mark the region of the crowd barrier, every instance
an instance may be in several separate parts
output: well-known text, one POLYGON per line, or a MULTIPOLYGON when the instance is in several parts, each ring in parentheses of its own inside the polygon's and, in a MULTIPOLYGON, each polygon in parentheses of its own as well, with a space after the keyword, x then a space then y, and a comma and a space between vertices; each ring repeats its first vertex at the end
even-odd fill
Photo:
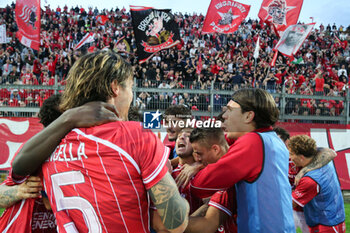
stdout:
MULTIPOLYGON (((162 88, 162 85, 146 86, 142 86, 140 80, 135 80, 133 106, 138 106, 141 111, 153 111, 160 110, 161 113, 168 107, 173 104, 183 104, 188 106, 192 110, 192 114, 197 117, 216 117, 223 109, 223 108, 231 98, 232 94, 236 89, 235 88, 228 90, 218 88, 214 82, 204 87, 196 87, 193 85, 185 85, 181 88, 176 86, 166 85, 167 88, 162 88)), ((329 96, 309 94, 287 93, 283 85, 280 90, 276 91, 267 89, 273 96, 280 111, 280 122, 312 123, 345 124, 349 124, 349 89, 345 91, 343 96, 329 96)), ((64 91, 64 86, 58 85, 56 81, 54 86, 10 85, 0 85, 0 117, 28 117, 35 116, 44 100, 52 94, 64 91), (13 92, 18 93, 18 99, 14 98, 13 92)), ((243 86, 238 88, 244 88, 243 86)))
MULTIPOLYGON (((330 124, 306 124, 286 123, 282 122, 277 124, 288 130, 292 136, 299 134, 307 134, 316 140, 318 147, 325 147, 334 149, 337 153, 337 156, 334 160, 334 162, 340 182, 342 190, 350 190, 350 141, 348 140, 350 137, 350 125, 330 124)), ((0 118, 0 170, 4 171, 9 170, 13 157, 22 144, 42 129, 42 126, 37 118, 20 118, 14 117, 12 118, 0 118)), ((166 132, 163 130, 155 132, 161 140, 164 140, 166 136, 166 132)))

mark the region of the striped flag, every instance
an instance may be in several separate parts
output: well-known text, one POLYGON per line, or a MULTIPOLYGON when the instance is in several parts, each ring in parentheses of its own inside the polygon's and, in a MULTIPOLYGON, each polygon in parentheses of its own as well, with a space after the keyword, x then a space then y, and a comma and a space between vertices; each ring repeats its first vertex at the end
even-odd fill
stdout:
POLYGON ((94 33, 92 32, 89 33, 88 32, 74 48, 74 50, 76 50, 83 46, 84 44, 93 42, 94 40, 94 33))

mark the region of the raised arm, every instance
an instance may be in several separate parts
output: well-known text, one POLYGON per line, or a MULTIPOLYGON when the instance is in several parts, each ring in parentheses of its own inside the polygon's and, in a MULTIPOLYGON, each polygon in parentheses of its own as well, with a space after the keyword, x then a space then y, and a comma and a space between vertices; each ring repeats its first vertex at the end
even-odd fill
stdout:
POLYGON ((335 151, 331 149, 327 148, 321 148, 318 152, 316 156, 315 156, 310 164, 302 168, 296 176, 295 179, 295 185, 297 185, 302 177, 308 172, 320 168, 324 166, 334 159, 337 155, 335 151))
POLYGON ((186 229, 188 222, 189 206, 187 201, 179 195, 178 189, 173 179, 169 173, 166 173, 164 177, 155 185, 148 191, 150 195, 160 217, 164 225, 170 232, 175 233, 182 233, 186 229))
POLYGON ((118 120, 116 111, 114 106, 103 102, 91 102, 82 106, 68 110, 64 113, 47 127, 26 142, 14 160, 12 166, 13 174, 20 176, 24 176, 34 174, 41 165, 52 153, 65 135, 72 129, 78 127, 88 127, 118 120))

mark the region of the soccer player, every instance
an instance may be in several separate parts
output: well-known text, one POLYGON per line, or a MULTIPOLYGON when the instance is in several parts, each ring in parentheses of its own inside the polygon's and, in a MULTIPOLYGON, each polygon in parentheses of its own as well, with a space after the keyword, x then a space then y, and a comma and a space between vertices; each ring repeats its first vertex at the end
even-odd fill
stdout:
MULTIPOLYGON (((47 197, 41 197, 41 192, 42 188, 40 176, 31 176, 18 183, 12 177, 10 171, 10 174, 0 187, 0 207, 6 209, 0 219, 0 232, 16 233, 21 232, 31 232, 35 233, 39 232, 44 233, 50 233, 57 232, 55 218, 48 201, 47 197)), ((45 127, 62 114, 58 109, 60 99, 60 95, 53 95, 45 100, 40 110, 38 115, 41 124, 45 127)))
MULTIPOLYGON (((57 228, 55 218, 48 199, 45 193, 39 191, 43 189, 40 176, 31 176, 27 178, 16 177, 13 179, 11 171, 9 176, 0 187, 0 207, 6 209, 0 218, 0 232, 6 231, 7 233, 30 232, 37 233, 35 232, 48 233, 57 232, 57 228), (43 197, 39 198, 42 193, 43 197)), ((105 104, 94 102, 80 107, 68 110, 73 125, 75 121, 101 121, 97 116, 109 117, 112 112, 104 111, 96 111, 96 108, 103 109, 105 104)), ((61 115, 61 111, 59 109, 60 95, 53 95, 46 100, 45 100, 40 110, 38 116, 42 125, 46 127, 61 115)))
MULTIPOLYGON (((165 143, 165 145, 171 149, 170 156, 169 154, 169 159, 172 159, 177 157, 176 151, 175 148, 175 143, 179 133, 181 131, 181 127, 179 125, 179 121, 186 121, 186 120, 191 118, 191 110, 190 110, 186 107, 182 105, 172 105, 165 110, 164 115, 167 134, 168 138, 167 138, 169 142, 165 143)), ((175 164, 179 161, 177 160, 176 160, 175 164)))
MULTIPOLYGON (((289 170, 288 175, 290 184, 293 191, 300 178, 297 177, 302 177, 308 172, 319 168, 324 166, 336 157, 336 153, 332 150, 327 148, 322 148, 317 150, 317 154, 310 163, 306 166, 302 168, 295 165, 293 161, 289 158, 289 170)), ((309 229, 306 223, 304 212, 302 207, 298 205, 293 205, 293 215, 296 229, 299 227, 302 232, 305 233, 309 232, 309 229)), ((286 145, 288 147, 290 136, 289 132, 283 128, 279 127, 274 127, 274 130, 286 145)))
MULTIPOLYGON (((188 226, 185 232, 190 233, 215 232, 236 233, 237 229, 235 218, 237 211, 235 187, 232 187, 224 191, 217 191, 211 198, 207 208, 203 207, 199 209, 190 217, 188 226)), ((194 154, 205 166, 216 162, 227 152, 229 147, 226 141, 223 130, 219 128, 197 128, 190 134, 190 141, 192 145, 194 154)))
MULTIPOLYGON (((172 176, 175 180, 185 165, 185 164, 192 165, 195 161, 195 160, 192 154, 193 154, 193 150, 189 139, 191 133, 193 129, 191 128, 183 128, 178 135, 176 142, 175 147, 176 152, 179 158, 179 162, 177 167, 172 171, 172 176)), ((194 212, 196 210, 203 204, 202 199, 195 196, 191 192, 190 185, 188 184, 179 187, 179 191, 182 197, 183 196, 189 202, 190 208, 190 214, 194 212)))
MULTIPOLYGON (((149 194, 166 228, 174 232, 182 232, 187 225, 188 205, 187 201, 181 198, 174 181, 168 172, 165 165, 168 159, 169 151, 151 131, 142 129, 140 122, 129 122, 119 121, 88 128, 77 128, 70 131, 71 127, 64 112, 60 118, 31 140, 31 144, 25 145, 16 158, 13 165, 13 173, 19 175, 31 174, 47 159, 42 168, 45 181, 45 187, 57 220, 58 229, 68 232, 149 232, 149 194), (48 152, 53 150, 59 140, 68 132, 52 155, 47 160, 48 152), (39 141, 47 144, 43 147, 35 149, 33 145, 39 141), (44 153, 34 153, 40 149, 44 153)), ((132 98, 132 67, 113 51, 99 51, 85 55, 75 62, 68 75, 66 88, 62 98, 60 107, 64 111, 84 104, 91 101, 102 101, 114 105, 121 119, 127 120, 128 111, 132 98)))
POLYGON ((194 193, 203 198, 211 195, 217 191, 229 188, 236 185, 237 199, 237 220, 238 232, 242 232, 246 233, 253 232, 295 232, 292 207, 291 192, 291 188, 288 181, 288 162, 289 154, 287 148, 272 129, 279 116, 279 112, 273 97, 267 92, 261 89, 242 89, 235 92, 232 98, 227 105, 227 109, 223 115, 224 121, 223 126, 229 139, 235 139, 235 141, 230 147, 227 153, 219 159, 216 163, 210 164, 205 168, 199 172, 191 182, 194 193))
MULTIPOLYGON (((307 225, 308 225, 311 233, 334 232, 341 233, 346 232, 345 225, 345 217, 344 204, 339 182, 333 163, 328 163, 327 165, 307 173, 302 177, 292 194, 293 198, 293 206, 299 205, 299 206, 303 207, 307 225)), ((311 163, 311 162, 317 153, 316 141, 305 135, 298 135, 290 138, 289 147, 291 160, 299 167, 304 167, 311 163)))

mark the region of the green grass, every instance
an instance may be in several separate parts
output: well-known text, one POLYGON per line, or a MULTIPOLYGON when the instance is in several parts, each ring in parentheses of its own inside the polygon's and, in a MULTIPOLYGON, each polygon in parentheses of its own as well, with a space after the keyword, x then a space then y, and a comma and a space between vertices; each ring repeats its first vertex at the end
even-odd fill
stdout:
MULTIPOLYGON (((347 232, 350 232, 349 229, 350 231, 350 203, 345 203, 345 221, 347 232)), ((298 233, 302 233, 300 229, 298 227, 297 232, 298 233)))
MULTIPOLYGON (((349 229, 350 231, 350 203, 345 203, 345 214, 346 216, 345 220, 347 229, 349 229)), ((5 209, 0 208, 0 216, 4 210, 5 209)), ((298 228, 297 233, 301 233, 301 232, 298 228)))

